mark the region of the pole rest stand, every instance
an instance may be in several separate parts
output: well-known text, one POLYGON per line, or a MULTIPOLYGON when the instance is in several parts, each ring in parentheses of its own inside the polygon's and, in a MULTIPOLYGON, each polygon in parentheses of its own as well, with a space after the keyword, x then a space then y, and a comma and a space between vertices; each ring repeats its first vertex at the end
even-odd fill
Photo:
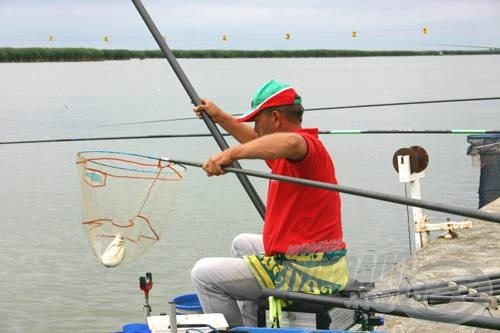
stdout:
MULTIPOLYGON (((429 158, 425 149, 419 146, 410 146, 412 147, 398 149, 393 156, 392 164, 399 176, 399 181, 408 185, 410 189, 410 197, 414 199, 421 199, 421 194, 420 179, 425 177, 425 171, 429 162, 429 158)), ((430 231, 435 231, 439 230, 446 231, 440 238, 451 239, 459 236, 452 230, 461 229, 467 229, 472 228, 472 222, 454 222, 447 219, 447 223, 430 223, 430 217, 425 215, 422 208, 416 207, 412 207, 412 211, 414 226, 415 249, 418 250, 427 245, 430 241, 430 231)))
POLYGON ((141 276, 139 279, 139 285, 141 290, 143 290, 145 298, 145 303, 143 307, 143 310, 145 313, 146 318, 150 316, 151 312, 151 307, 149 301, 149 293, 153 286, 152 273, 149 272, 144 275, 146 276, 141 276))

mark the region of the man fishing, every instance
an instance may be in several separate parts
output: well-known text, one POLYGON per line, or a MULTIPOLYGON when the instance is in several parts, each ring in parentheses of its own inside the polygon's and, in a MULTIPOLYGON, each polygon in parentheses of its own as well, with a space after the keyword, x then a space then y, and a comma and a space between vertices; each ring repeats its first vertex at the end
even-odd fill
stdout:
MULTIPOLYGON (((343 289, 349 279, 341 221, 341 204, 339 193, 311 187, 271 180, 268 188, 267 205, 262 235, 248 234, 237 235, 232 244, 232 258, 203 258, 196 263, 191 272, 193 284, 205 313, 223 313, 230 326, 257 326, 257 302, 262 296, 261 288, 270 288, 314 294, 331 295, 343 289)), ((253 97, 250 110, 237 119, 224 111, 207 99, 193 109, 199 118, 203 111, 241 143, 213 155, 202 166, 209 177, 225 174, 223 167, 241 159, 263 159, 275 174, 337 184, 333 162, 329 154, 318 137, 318 129, 305 129, 301 125, 304 110, 300 97, 292 86, 272 80, 259 88, 253 97), (244 122, 254 122, 254 127, 249 126, 244 122)))

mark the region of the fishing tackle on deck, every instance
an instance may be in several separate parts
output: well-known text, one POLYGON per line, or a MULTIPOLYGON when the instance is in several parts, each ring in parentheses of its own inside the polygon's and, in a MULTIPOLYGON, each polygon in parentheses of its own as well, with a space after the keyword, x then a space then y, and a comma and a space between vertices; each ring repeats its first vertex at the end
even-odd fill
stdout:
POLYGON ((295 301, 304 301, 313 303, 330 305, 341 308, 368 311, 378 313, 382 313, 399 316, 440 322, 464 325, 465 326, 472 326, 484 328, 497 329, 500 327, 500 319, 484 316, 468 316, 461 313, 456 313, 426 309, 402 305, 377 302, 371 300, 354 298, 348 298, 336 296, 330 296, 312 295, 296 292, 281 291, 273 289, 263 289, 263 296, 273 296, 280 299, 295 301))

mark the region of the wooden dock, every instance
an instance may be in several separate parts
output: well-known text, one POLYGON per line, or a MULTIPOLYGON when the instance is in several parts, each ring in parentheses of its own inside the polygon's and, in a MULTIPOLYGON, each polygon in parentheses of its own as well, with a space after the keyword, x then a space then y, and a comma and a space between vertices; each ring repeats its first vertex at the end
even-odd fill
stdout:
MULTIPOLYGON (((455 230, 458 237, 449 239, 441 238, 435 240, 412 256, 395 265, 391 270, 380 277, 376 284, 376 290, 385 290, 393 288, 405 287, 421 283, 426 283, 442 279, 447 281, 452 277, 500 273, 500 224, 478 220, 471 220, 473 229, 455 230)), ((395 332, 493 332, 492 330, 426 321, 394 316, 385 316, 385 325, 377 329, 395 332)), ((437 305, 427 305, 427 302, 418 302, 404 295, 399 295, 393 297, 380 299, 380 302, 389 302, 393 304, 405 305, 442 311, 468 313, 463 317, 482 315, 500 318, 500 309, 487 308, 487 304, 472 302, 459 302, 437 305)), ((482 208, 482 211, 500 213, 500 197, 497 200, 482 208)))

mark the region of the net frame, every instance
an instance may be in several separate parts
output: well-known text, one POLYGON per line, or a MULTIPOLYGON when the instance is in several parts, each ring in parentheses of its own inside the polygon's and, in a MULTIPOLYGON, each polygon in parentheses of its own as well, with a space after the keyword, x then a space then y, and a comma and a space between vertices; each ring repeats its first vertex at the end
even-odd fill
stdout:
MULTIPOLYGON (((80 175, 81 181, 91 188, 105 187, 109 179, 116 178, 127 180, 145 181, 149 183, 146 193, 134 217, 128 219, 128 223, 116 223, 111 217, 102 217, 90 219, 86 219, 86 208, 82 208, 82 224, 87 231, 93 253, 98 258, 102 256, 103 245, 97 246, 94 240, 100 238, 113 240, 118 233, 100 233, 99 229, 109 228, 118 230, 132 228, 138 223, 142 222, 147 228, 147 232, 139 234, 137 238, 125 236, 123 240, 132 243, 137 243, 143 239, 151 241, 147 248, 160 239, 162 227, 158 230, 143 212, 154 188, 158 186, 159 182, 168 181, 179 181, 183 179, 183 175, 186 170, 185 166, 160 158, 140 154, 105 150, 86 150, 77 153, 77 165, 80 169, 80 175)), ((123 262, 129 261, 141 255, 147 250, 141 250, 139 255, 127 259, 123 262)), ((82 198, 85 197, 82 183, 82 198)), ((86 206, 82 199, 82 207, 86 206)))

